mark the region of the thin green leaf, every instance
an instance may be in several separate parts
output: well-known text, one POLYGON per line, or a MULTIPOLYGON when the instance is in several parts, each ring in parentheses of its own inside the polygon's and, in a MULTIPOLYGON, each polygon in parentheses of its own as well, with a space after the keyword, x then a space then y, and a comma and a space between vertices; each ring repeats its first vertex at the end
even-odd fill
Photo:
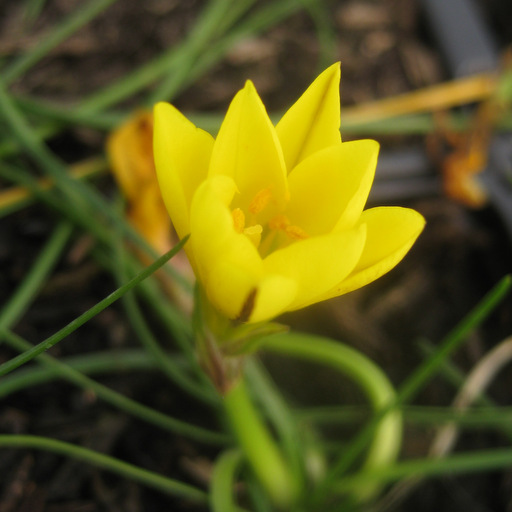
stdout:
MULTIPOLYGON (((219 398, 210 382, 206 378, 199 381, 192 379, 190 375, 183 371, 181 367, 175 364, 173 357, 168 355, 161 347, 145 321, 144 317, 138 306, 135 295, 132 292, 124 295, 122 302, 126 310, 127 316, 134 329, 137 334, 139 339, 148 352, 154 357, 156 363, 163 373, 184 390, 193 396, 202 401, 211 405, 219 403, 219 398)), ((126 265, 126 253, 123 249, 121 239, 118 235, 114 248, 116 264, 113 269, 119 283, 125 282, 127 278, 126 265)), ((190 345, 187 343, 185 350, 191 355, 190 350, 190 345)), ((205 373, 201 371, 201 376, 205 373)))
MULTIPOLYGON (((480 302, 448 335, 440 344, 438 350, 415 371, 398 390, 396 402, 386 409, 391 410, 412 399, 415 394, 438 372, 442 364, 465 340, 470 332, 476 328, 497 306, 504 298, 509 291, 512 284, 511 277, 507 274, 480 302)), ((387 412, 384 410, 373 418, 358 434, 334 464, 316 493, 316 499, 321 500, 330 487, 347 471, 370 443, 381 418, 387 412)))
POLYGON ((186 237, 172 249, 158 259, 123 286, 119 288, 62 329, 26 352, 0 365, 0 376, 6 374, 52 347, 89 320, 121 297, 128 291, 134 287, 153 273, 177 253, 183 246, 189 237, 186 237))
POLYGON ((478 327, 494 310, 509 292, 512 285, 512 279, 510 275, 503 277, 500 281, 480 302, 441 342, 438 349, 423 363, 415 371, 404 383, 400 388, 398 392, 398 402, 403 403, 410 401, 431 378, 434 374, 438 372, 444 361, 448 360, 449 356, 463 344, 470 333, 478 327))
POLYGON ((456 455, 441 459, 425 459, 405 461, 388 467, 358 473, 354 475, 348 475, 336 484, 334 488, 337 492, 345 492, 364 483, 377 481, 383 483, 387 483, 405 478, 416 477, 430 477, 488 471, 512 467, 512 448, 501 448, 496 450, 478 451, 456 455))
MULTIPOLYGON (((46 354, 39 354, 35 360, 41 364, 56 371, 64 379, 86 390, 91 390, 101 399, 121 410, 161 428, 201 442, 215 444, 226 444, 227 438, 223 435, 177 419, 139 403, 97 382, 74 369, 46 354)), ((3 335, 10 345, 19 350, 30 351, 31 345, 19 336, 9 331, 5 331, 3 335)))
POLYGON ((68 222, 62 221, 55 229, 21 284, 2 309, 0 313, 0 331, 8 328, 16 323, 24 313, 34 298, 43 283, 54 267, 64 248, 72 232, 72 227, 68 222))
POLYGON ((56 27, 52 27, 44 37, 39 38, 36 45, 30 50, 26 52, 20 57, 10 66, 2 72, 2 76, 0 79, 6 85, 22 75, 26 71, 60 43, 75 33, 78 29, 86 24, 117 0, 93 0, 88 4, 75 11, 65 20, 56 27))
POLYGON ((205 492, 192 486, 125 462, 110 456, 95 451, 58 440, 43 437, 27 435, 0 435, 0 446, 8 448, 29 448, 47 451, 85 462, 99 468, 104 469, 126 478, 133 480, 170 495, 182 497, 200 503, 206 503, 207 497, 205 492))
MULTIPOLYGON (((154 359, 142 349, 126 349, 96 353, 88 353, 58 360, 64 364, 83 374, 92 375, 99 373, 128 372, 155 369, 154 359)), ((28 388, 46 383, 61 378, 59 371, 53 367, 41 367, 30 365, 4 377, 0 381, 0 399, 9 395, 28 388)), ((183 365, 183 360, 179 355, 175 356, 177 364, 183 365)))

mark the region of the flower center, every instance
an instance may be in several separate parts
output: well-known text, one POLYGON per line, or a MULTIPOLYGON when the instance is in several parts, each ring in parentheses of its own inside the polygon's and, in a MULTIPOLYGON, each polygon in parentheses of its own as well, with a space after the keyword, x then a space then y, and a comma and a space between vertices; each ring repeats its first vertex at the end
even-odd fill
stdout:
POLYGON ((270 188, 265 188, 257 192, 247 207, 248 213, 248 217, 239 206, 231 211, 235 231, 248 237, 262 255, 268 254, 277 248, 288 244, 298 240, 302 240, 309 237, 305 230, 298 226, 292 224, 288 218, 284 213, 279 213, 270 218, 263 226, 257 219, 258 215, 263 212, 271 202, 272 198, 272 193, 270 188), (246 227, 247 217, 252 221, 250 225, 246 227))

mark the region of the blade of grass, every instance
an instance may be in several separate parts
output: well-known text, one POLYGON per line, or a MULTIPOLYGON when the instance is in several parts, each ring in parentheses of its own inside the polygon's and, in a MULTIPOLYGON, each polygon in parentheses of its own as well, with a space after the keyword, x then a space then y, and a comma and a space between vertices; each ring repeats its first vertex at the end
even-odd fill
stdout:
MULTIPOLYGON (((423 426, 436 426, 448 422, 453 422, 462 428, 473 429, 495 428, 500 430, 503 426, 509 429, 512 421, 512 407, 506 406, 476 406, 472 409, 457 411, 450 407, 418 406, 407 405, 400 407, 406 423, 423 426)), ((298 422, 314 423, 318 425, 354 425, 367 419, 371 411, 368 407, 360 406, 323 406, 303 408, 294 412, 298 422)))
MULTIPOLYGON (((445 338, 440 344, 438 350, 417 369, 413 373, 398 390, 396 402, 388 409, 396 408, 412 399, 417 392, 438 372, 440 367, 447 358, 465 341, 467 337, 479 324, 483 322, 502 300, 510 290, 512 283, 511 275, 506 275, 480 302, 445 338)), ((335 462, 324 480, 315 493, 314 499, 321 501, 331 487, 352 465, 370 443, 381 416, 386 413, 385 409, 363 427, 341 456, 335 462)))
POLYGON ((306 2, 302 0, 315 26, 316 34, 320 48, 319 71, 323 70, 336 61, 336 34, 332 19, 332 15, 329 11, 329 5, 325 2, 306 2))
MULTIPOLYGON (((205 378, 199 382, 194 380, 175 364, 173 360, 160 346, 144 319, 144 317, 138 306, 136 299, 133 293, 126 293, 122 300, 124 306, 129 320, 138 336, 140 341, 148 352, 154 357, 155 361, 164 374, 184 390, 193 396, 202 401, 211 405, 217 405, 219 402, 219 398, 210 382, 205 378)), ((121 238, 118 233, 114 245, 115 259, 117 262, 113 269, 119 283, 126 282, 127 278, 126 257, 121 238)), ((205 375, 202 371, 200 375, 205 375)))
POLYGON ((147 470, 112 457, 89 449, 54 439, 28 435, 0 435, 0 446, 7 448, 27 448, 47 451, 78 460, 109 471, 126 478, 133 480, 170 495, 182 497, 196 502, 207 503, 207 496, 205 492, 192 486, 147 470))
MULTIPOLYGON (((155 366, 154 359, 144 351, 139 349, 126 349, 106 352, 90 353, 59 359, 64 364, 83 374, 92 375, 99 373, 126 372, 130 371, 153 370, 155 366)), ((59 372, 54 368, 29 365, 0 379, 0 399, 19 391, 61 378, 59 372)), ((177 363, 183 365, 184 360, 176 355, 177 363)))
MULTIPOLYGON (((188 357, 192 367, 199 368, 191 344, 192 336, 190 322, 187 322, 186 317, 173 306, 161 292, 152 280, 146 280, 141 283, 139 291, 151 306, 173 338, 188 357)), ((41 188, 37 180, 22 168, 15 168, 5 163, 0 168, 0 176, 26 187, 38 199, 86 230, 92 226, 88 224, 87 213, 73 207, 55 190, 46 190, 41 188)), ((110 248, 112 243, 112 234, 102 223, 95 223, 92 234, 110 248)), ((114 273, 118 264, 112 256, 103 254, 98 260, 107 270, 114 273)), ((128 257, 131 272, 141 271, 142 265, 132 257, 128 257)), ((93 252, 99 257, 99 251, 93 252)))
MULTIPOLYGON (((58 373, 60 377, 86 390, 91 390, 101 399, 113 406, 133 416, 166 430, 197 441, 209 444, 224 444, 228 441, 224 435, 205 429, 175 418, 139 403, 82 374, 78 371, 47 354, 39 354, 36 359, 40 364, 52 369, 58 373)), ((11 346, 21 351, 29 352, 34 347, 24 339, 8 330, 4 330, 1 334, 11 346)))
POLYGON ((195 62, 208 47, 239 19, 253 2, 235 0, 210 0, 202 12, 200 17, 191 30, 183 44, 175 66, 167 76, 149 96, 146 102, 152 104, 158 101, 171 98, 186 79, 195 62), (233 6, 237 6, 236 13, 239 17, 233 17, 233 6), (225 22, 228 18, 230 23, 225 22))
MULTIPOLYGON (((182 53, 188 51, 185 43, 181 42, 159 55, 149 62, 138 68, 118 81, 94 93, 75 107, 75 115, 89 115, 103 110, 123 100, 153 83, 162 76, 168 76, 175 71, 183 58, 182 53)), ((202 57, 190 72, 187 81, 183 80, 181 85, 180 90, 203 73, 224 56, 227 50, 243 37, 255 34, 278 22, 305 6, 295 0, 282 0, 263 7, 245 22, 241 22, 223 36, 217 35, 219 39, 216 44, 204 45, 199 53, 202 57)), ((221 26, 225 24, 233 15, 233 9, 221 26)), ((167 92, 165 96, 171 99, 172 95, 167 92)), ((302 0, 309 3, 314 0, 302 0)), ((241 8, 237 3, 237 10, 241 8)))
POLYGON ((127 283, 113 292, 108 296, 56 333, 26 352, 0 365, 0 376, 5 375, 53 346, 59 342, 89 320, 121 297, 127 292, 149 276, 164 264, 181 249, 189 237, 186 237, 172 249, 146 268, 127 283))
MULTIPOLYGON (((16 108, 12 100, 0 84, 0 116, 4 118, 21 145, 38 165, 54 180, 56 187, 66 196, 69 214, 74 216, 79 209, 82 221, 89 230, 101 235, 103 242, 109 245, 110 236, 104 227, 104 220, 97 217, 98 211, 115 225, 119 230, 146 251, 150 256, 155 257, 155 252, 138 232, 129 224, 94 190, 83 182, 72 179, 68 174, 66 166, 37 138, 24 118, 16 108)), ((169 266, 166 271, 170 272, 175 280, 186 290, 190 288, 190 284, 169 266)))
MULTIPOLYGON (((33 203, 35 199, 29 188, 18 186, 0 191, 0 218, 1 218, 26 206, 33 203)), ((70 175, 75 179, 83 179, 92 177, 104 172, 107 168, 107 161, 103 158, 92 158, 82 162, 70 166, 70 175)), ((51 180, 47 178, 41 178, 38 182, 39 187, 44 190, 52 187, 53 185, 51 180)))
MULTIPOLYGON (((137 289, 137 291, 150 307, 152 312, 157 316, 163 326, 169 334, 169 338, 176 342, 176 343, 189 362, 190 368, 195 370, 197 377, 204 376, 204 371, 200 368, 193 344, 193 336, 191 323, 187 316, 176 309, 164 294, 155 279, 149 279, 142 282, 137 289)), ((97 260, 103 267, 114 275, 118 272, 118 263, 114 257, 108 251, 97 249, 93 254, 97 260)), ((141 265, 135 265, 131 258, 128 259, 130 275, 141 265)))
POLYGON ((343 493, 352 488, 356 487, 362 483, 378 481, 382 483, 387 483, 410 477, 430 477, 487 471, 508 468, 512 467, 512 448, 501 448, 496 450, 478 451, 456 455, 441 459, 425 459, 405 461, 388 467, 370 471, 366 471, 353 475, 348 475, 338 482, 335 487, 336 492, 343 493))
MULTIPOLYGON (((466 380, 466 376, 458 369, 454 363, 447 359, 441 366, 440 371, 441 375, 447 380, 454 385, 455 389, 460 389, 466 380)), ((503 408, 497 405, 484 393, 475 398, 475 404, 480 404, 486 407, 490 410, 494 410, 494 414, 501 419, 503 408)), ((512 422, 498 422, 501 426, 500 430, 512 441, 512 422)), ((425 355, 431 355, 434 351, 434 347, 430 346, 424 339, 420 345, 420 347, 425 355)))
POLYGON ((103 112, 80 109, 79 106, 70 109, 69 106, 54 103, 28 96, 16 95, 15 100, 16 105, 25 112, 41 118, 46 121, 57 121, 55 128, 58 129, 61 123, 82 125, 101 130, 110 130, 118 125, 132 112, 119 110, 103 112))
POLYGON ((3 70, 0 80, 6 85, 18 78, 60 43, 72 35, 80 28, 93 19, 117 0, 93 0, 75 11, 67 18, 57 26, 50 29, 45 36, 39 38, 36 45, 13 62, 8 68, 3 70))
POLYGON ((4 306, 0 312, 0 330, 6 329, 15 324, 22 316, 34 298, 43 283, 56 264, 72 232, 72 227, 68 222, 62 221, 56 227, 37 258, 36 262, 31 268, 15 292, 4 306))
POLYGON ((90 232, 97 240, 106 244, 110 242, 111 234, 107 226, 99 222, 91 224, 88 212, 83 210, 78 207, 74 209, 72 202, 62 192, 55 187, 48 189, 41 185, 40 181, 24 168, 4 163, 0 167, 0 176, 8 180, 12 183, 16 184, 29 190, 32 196, 62 216, 85 230, 90 232))
POLYGON ((91 206, 99 208, 102 213, 109 214, 108 210, 105 206, 91 190, 69 176, 65 165, 37 138, 27 122, 18 110, 4 88, 0 84, 0 117, 3 117, 15 137, 28 154, 55 182, 55 186, 67 196, 74 209, 79 209, 87 213, 91 224, 99 223, 91 206))
MULTIPOLYGON (((200 368, 191 343, 192 337, 191 327, 185 316, 176 309, 161 292, 151 278, 141 283, 138 290, 149 304, 171 336, 188 358, 191 368, 195 369, 196 375, 200 376, 204 374, 200 368)), ((87 214, 78 209, 72 208, 62 196, 55 190, 46 190, 41 188, 37 180, 22 168, 15 168, 5 163, 0 169, 0 176, 26 187, 35 197, 85 229, 88 230, 87 214)), ((117 263, 112 255, 98 249, 93 251, 103 267, 113 273, 117 270, 117 263)), ((112 244, 112 234, 103 224, 97 223, 94 227, 93 235, 110 248, 112 244)), ((139 271, 143 266, 132 257, 128 257, 128 261, 131 274, 139 271)))
POLYGON ((437 373, 442 365, 454 351, 462 345, 470 333, 476 329, 494 310, 501 302, 510 291, 512 284, 512 279, 509 274, 499 281, 473 310, 467 315, 465 319, 454 328, 441 342, 436 352, 423 363, 405 382, 398 390, 398 402, 404 403, 413 399, 413 398, 435 373, 437 373))
POLYGON ((190 71, 187 80, 182 81, 180 87, 174 91, 173 95, 169 95, 170 99, 197 79, 223 57, 229 49, 234 47, 236 43, 245 38, 255 36, 304 7, 304 4, 313 2, 313 0, 302 0, 300 3, 295 0, 282 0, 278 2, 272 2, 263 6, 246 20, 239 23, 234 29, 204 52, 190 71))
POLYGON ((25 21, 29 23, 33 23, 39 16, 44 7, 46 0, 27 0, 24 15, 23 17, 25 21))

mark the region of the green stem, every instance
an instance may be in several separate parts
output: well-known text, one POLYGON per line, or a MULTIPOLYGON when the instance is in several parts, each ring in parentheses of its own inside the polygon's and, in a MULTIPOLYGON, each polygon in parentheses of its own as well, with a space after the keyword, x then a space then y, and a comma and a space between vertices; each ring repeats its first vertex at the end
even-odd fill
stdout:
POLYGON ((285 460, 271 436, 266 426, 252 402, 247 392, 245 382, 242 377, 224 396, 225 409, 240 446, 256 475, 271 497, 275 504, 285 510, 289 510, 296 500, 299 489, 285 460))
MULTIPOLYGON (((261 340, 261 348, 284 354, 293 356, 328 365, 345 374, 360 385, 377 413, 388 409, 395 400, 395 391, 385 374, 368 358, 351 348, 336 342, 315 336, 291 333, 273 335, 261 340)), ((402 429, 402 414, 395 409, 386 413, 380 420, 374 431, 373 439, 370 446, 363 466, 365 470, 387 466, 395 460, 398 455, 400 449, 402 429)), ((380 489, 380 484, 371 482, 355 489, 354 496, 358 499, 368 499, 374 496, 380 489)))
POLYGON ((286 456, 290 463, 290 468, 293 472, 294 477, 298 482, 303 483, 307 457, 301 443, 301 439, 296 420, 291 410, 289 405, 281 394, 263 366, 255 359, 246 360, 245 371, 247 381, 253 393, 269 421, 272 429, 274 429, 277 437, 282 445, 286 456))
POLYGON ((237 450, 230 450, 221 454, 216 461, 212 476, 210 488, 210 504, 212 512, 238 512, 239 510, 234 501, 233 495, 233 491, 235 487, 235 480, 236 474, 242 461, 242 454, 237 450))
POLYGON ((199 503, 206 503, 207 499, 206 493, 190 485, 163 476, 101 453, 65 442, 38 436, 24 435, 0 435, 0 446, 11 448, 31 448, 48 451, 66 456, 112 472, 146 485, 170 495, 183 497, 199 503))

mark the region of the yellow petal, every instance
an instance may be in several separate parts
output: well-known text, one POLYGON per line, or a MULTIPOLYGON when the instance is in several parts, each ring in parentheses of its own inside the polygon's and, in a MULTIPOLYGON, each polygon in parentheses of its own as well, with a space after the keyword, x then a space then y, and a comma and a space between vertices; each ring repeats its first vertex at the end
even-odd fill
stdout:
POLYGON ((296 309, 317 302, 317 297, 323 294, 345 278, 353 270, 359 259, 364 246, 366 235, 366 228, 363 224, 356 228, 342 232, 335 232, 325 235, 298 241, 284 248, 275 251, 265 258, 263 262, 265 273, 280 275, 297 282, 297 294, 289 309, 296 309))
POLYGON ((277 275, 257 275, 253 268, 245 265, 236 257, 236 252, 232 252, 219 259, 211 269, 208 282, 207 293, 210 301, 226 316, 232 319, 236 319, 246 322, 257 322, 272 319, 287 310, 295 297, 297 289, 297 283, 291 279, 277 275))
POLYGON ((194 263, 198 277, 202 283, 210 301, 222 312, 230 318, 235 318, 239 315, 248 296, 257 285, 262 276, 262 262, 258 252, 248 237, 236 231, 230 208, 230 204, 236 191, 236 185, 229 176, 215 176, 202 183, 193 198, 190 218, 191 234, 187 251, 194 263))
POLYGON ((243 89, 239 91, 231 103, 220 129, 213 149, 209 172, 209 176, 222 175, 227 175, 233 178, 241 195, 235 199, 235 205, 247 211, 251 202, 263 190, 268 189, 273 201, 282 204, 288 198, 286 175, 283 156, 276 133, 263 104, 256 91, 252 82, 248 81, 243 89))
POLYGON ((346 279, 323 296, 322 300, 343 294, 359 288, 377 279, 397 265, 409 250, 423 229, 425 221, 421 214, 412 209, 396 207, 380 207, 367 210, 361 215, 360 223, 367 226, 367 240, 361 258, 352 272, 346 279))
POLYGON ((258 322, 268 320, 276 317, 289 309, 291 304, 296 296, 298 286, 294 280, 280 275, 267 275, 258 284, 255 299, 255 305, 249 319, 252 322, 258 322))
POLYGON ((293 106, 288 110, 277 125, 276 130, 280 140, 288 172, 309 155, 326 147, 341 143, 340 126, 340 94, 339 90, 340 76, 340 64, 336 63, 321 73, 293 106))
POLYGON ((189 211, 193 195, 198 186, 206 177, 214 139, 206 132, 198 128, 184 117, 180 112, 171 105, 166 103, 158 103, 154 110, 154 153, 156 170, 160 187, 165 204, 178 235, 182 237, 190 232, 189 219, 189 211))
POLYGON ((376 141, 367 139, 344 143, 341 145, 345 147, 346 154, 345 155, 343 172, 346 190, 343 196, 345 208, 334 229, 337 230, 349 229, 358 221, 365 205, 374 179, 379 150, 379 145, 376 141))
POLYGON ((359 140, 361 141, 346 142, 339 145, 330 147, 315 153, 301 162, 289 176, 290 202, 287 208, 287 216, 292 224, 299 226, 311 236, 328 233, 334 229, 339 230, 351 228, 357 221, 364 207, 374 176, 379 146, 377 142, 370 140, 359 140))

